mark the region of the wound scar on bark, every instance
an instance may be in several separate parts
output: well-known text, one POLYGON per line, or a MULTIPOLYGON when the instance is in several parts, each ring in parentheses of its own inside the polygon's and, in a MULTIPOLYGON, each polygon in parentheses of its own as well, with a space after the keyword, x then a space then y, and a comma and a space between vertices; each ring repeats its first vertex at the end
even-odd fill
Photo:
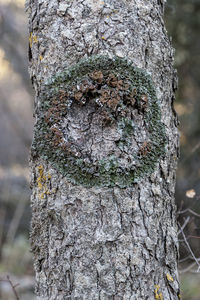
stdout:
POLYGON ((152 173, 159 158, 164 154, 166 139, 164 126, 161 120, 160 107, 151 78, 145 71, 134 67, 130 61, 116 57, 110 58, 106 56, 92 56, 81 61, 61 74, 57 75, 44 85, 40 97, 40 105, 37 120, 34 140, 32 146, 32 153, 33 157, 39 156, 48 161, 64 175, 70 182, 87 186, 116 186, 125 187, 137 182, 141 178, 152 173))

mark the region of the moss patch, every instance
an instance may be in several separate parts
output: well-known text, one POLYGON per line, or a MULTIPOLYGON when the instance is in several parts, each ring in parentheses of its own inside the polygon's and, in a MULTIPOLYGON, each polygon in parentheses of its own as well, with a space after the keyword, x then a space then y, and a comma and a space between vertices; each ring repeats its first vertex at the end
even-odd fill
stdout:
POLYGON ((161 122, 161 117, 159 105, 153 85, 150 76, 141 70, 133 66, 131 62, 117 57, 111 58, 104 56, 92 56, 92 57, 82 60, 61 74, 58 74, 45 85, 41 94, 39 112, 36 125, 34 138, 32 146, 32 153, 33 157, 38 155, 52 163, 53 167, 57 168, 68 180, 75 184, 82 184, 86 186, 115 186, 126 187, 138 181, 139 179, 152 173, 158 160, 164 153, 166 140, 164 126, 161 122), (71 136, 66 137, 66 132, 62 125, 62 121, 71 113, 75 106, 82 109, 93 106, 95 112, 98 112, 102 124, 109 129, 115 126, 119 134, 119 139, 115 142, 116 146, 122 153, 127 152, 126 157, 126 161, 130 161, 135 163, 121 163, 119 157, 113 153, 105 156, 99 160, 89 157, 89 154, 85 154, 79 143, 71 136), (147 133, 149 139, 138 146, 137 151, 133 151, 133 136, 137 140, 138 130, 136 136, 135 129, 135 123, 132 112, 136 110, 141 119, 144 129, 147 133))

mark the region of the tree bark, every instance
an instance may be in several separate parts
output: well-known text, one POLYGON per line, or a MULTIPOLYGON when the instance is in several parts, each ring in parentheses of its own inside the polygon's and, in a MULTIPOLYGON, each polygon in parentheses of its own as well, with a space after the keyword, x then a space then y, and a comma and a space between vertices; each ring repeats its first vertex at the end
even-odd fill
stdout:
POLYGON ((173 52, 163 22, 163 1, 151 0, 90 0, 80 1, 30 0, 25 4, 29 14, 30 38, 30 72, 35 91, 35 125, 31 156, 32 180, 32 230, 31 237, 37 286, 38 299, 46 300, 63 299, 106 299, 180 299, 177 265, 178 247, 174 198, 175 176, 178 152, 178 134, 173 106, 176 77, 173 67, 173 52))

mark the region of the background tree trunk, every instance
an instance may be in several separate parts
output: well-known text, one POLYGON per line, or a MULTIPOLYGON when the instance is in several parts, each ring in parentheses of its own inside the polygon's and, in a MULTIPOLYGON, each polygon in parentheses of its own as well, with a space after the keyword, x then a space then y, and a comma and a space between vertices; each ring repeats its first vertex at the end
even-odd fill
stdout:
POLYGON ((29 12, 30 28, 30 71, 35 91, 35 114, 36 120, 31 158, 32 174, 32 248, 34 255, 38 299, 155 299, 180 299, 177 269, 178 246, 174 199, 175 173, 178 149, 178 136, 173 108, 174 91, 176 83, 173 67, 173 52, 163 24, 163 1, 151 0, 107 0, 103 1, 91 0, 79 1, 31 0, 25 4, 29 12))

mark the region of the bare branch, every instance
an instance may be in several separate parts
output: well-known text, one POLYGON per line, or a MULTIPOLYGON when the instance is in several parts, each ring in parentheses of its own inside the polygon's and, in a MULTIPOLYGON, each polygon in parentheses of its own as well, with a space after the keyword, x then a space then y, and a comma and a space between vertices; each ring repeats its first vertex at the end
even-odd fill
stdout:
POLYGON ((190 259, 191 259, 191 255, 188 255, 188 256, 184 258, 179 260, 179 263, 185 262, 186 261, 190 259))
POLYGON ((8 282, 10 285, 15 296, 16 300, 20 300, 19 296, 16 290, 16 286, 19 286, 19 284, 13 285, 12 281, 11 281, 9 276, 7 274, 7 279, 1 279, 0 277, 0 281, 8 282))
POLYGON ((200 239, 200 236, 198 236, 188 235, 188 238, 191 238, 200 239))
POLYGON ((183 214, 187 212, 189 212, 195 216, 200 217, 200 214, 199 214, 195 212, 189 208, 186 209, 181 211, 176 212, 178 213, 176 214, 183 214))
POLYGON ((184 241, 187 246, 189 251, 196 263, 198 267, 197 272, 199 272, 200 270, 200 265, 198 260, 195 256, 188 242, 183 230, 182 229, 182 228, 178 222, 178 225, 182 234, 184 241))
POLYGON ((182 232, 189 222, 190 220, 190 216, 188 216, 185 220, 184 224, 182 225, 181 230, 178 231, 178 235, 182 232))
POLYGON ((179 269, 179 273, 183 274, 181 273, 187 273, 185 272, 191 271, 191 270, 194 266, 195 268, 196 262, 194 262, 188 266, 187 267, 183 269, 179 269))

